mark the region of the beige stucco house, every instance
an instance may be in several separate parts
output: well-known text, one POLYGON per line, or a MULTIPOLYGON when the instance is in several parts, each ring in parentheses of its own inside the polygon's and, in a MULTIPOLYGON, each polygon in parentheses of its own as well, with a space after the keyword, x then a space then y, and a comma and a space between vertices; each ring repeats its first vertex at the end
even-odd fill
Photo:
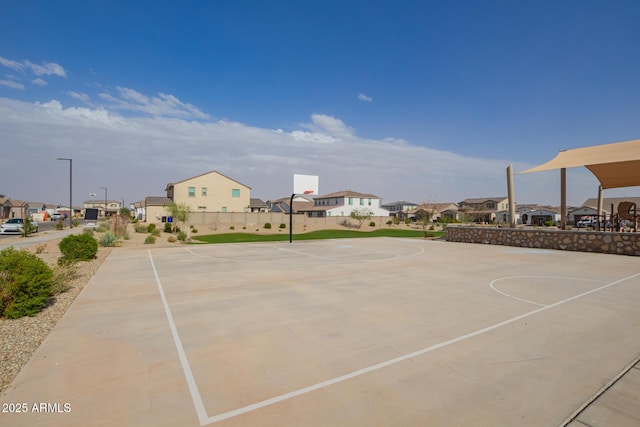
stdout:
POLYGON ((212 171, 174 183, 168 183, 166 189, 167 197, 177 204, 183 203, 189 207, 192 212, 248 212, 250 209, 250 194, 251 188, 216 171, 212 171))

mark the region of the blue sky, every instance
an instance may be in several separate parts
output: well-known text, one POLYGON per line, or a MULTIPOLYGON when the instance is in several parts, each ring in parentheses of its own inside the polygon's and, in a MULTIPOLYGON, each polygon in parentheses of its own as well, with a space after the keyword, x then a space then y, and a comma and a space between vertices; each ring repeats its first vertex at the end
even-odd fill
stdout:
MULTIPOLYGON (((291 193, 293 173, 320 175, 320 193, 349 189, 377 194, 385 201, 459 201, 465 198, 506 195, 505 168, 512 163, 516 172, 551 159, 559 150, 640 138, 640 3, 633 1, 468 1, 448 2, 416 1, 371 1, 221 1, 1 2, 0 15, 0 193, 16 198, 64 204, 67 197, 67 168, 56 157, 74 158, 74 204, 108 186, 109 197, 130 202, 151 195, 164 195, 165 184, 215 169, 252 187, 252 196, 267 199, 285 196, 291 193)), ((517 203, 559 204, 559 172, 516 175, 517 203)), ((569 203, 576 205, 597 194, 597 181, 583 168, 569 170, 569 203)), ((606 196, 640 195, 637 188, 606 191, 606 196)))

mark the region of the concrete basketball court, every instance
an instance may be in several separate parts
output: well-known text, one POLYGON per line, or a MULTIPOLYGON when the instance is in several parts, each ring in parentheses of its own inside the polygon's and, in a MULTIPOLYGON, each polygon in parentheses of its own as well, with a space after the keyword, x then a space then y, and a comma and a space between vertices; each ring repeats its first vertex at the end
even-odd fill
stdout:
POLYGON ((343 426, 561 426, 640 355, 640 263, 633 257, 405 239, 373 238, 360 239, 219 245, 187 245, 165 248, 115 249, 0 400, 4 404, 26 404, 24 413, 0 413, 0 425, 23 426, 343 426))

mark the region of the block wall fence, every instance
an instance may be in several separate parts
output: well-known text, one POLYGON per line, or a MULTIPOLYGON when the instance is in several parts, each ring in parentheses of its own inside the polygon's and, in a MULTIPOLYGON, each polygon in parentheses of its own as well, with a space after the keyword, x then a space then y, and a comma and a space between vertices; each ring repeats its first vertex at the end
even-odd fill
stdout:
POLYGON ((532 248, 549 249, 640 256, 640 233, 620 232, 605 232, 574 230, 563 230, 539 228, 520 228, 516 229, 479 227, 475 226, 448 226, 446 230, 448 241, 454 242, 475 243, 532 248))
MULTIPOLYGON (((264 212, 215 212, 190 212, 188 224, 193 224, 203 229, 207 228, 212 230, 227 229, 231 226, 235 226, 235 232, 244 227, 263 227, 265 223, 269 223, 276 229, 282 222, 289 228, 289 215, 284 213, 264 212)), ((293 214, 293 221, 294 228, 304 226, 321 228, 342 226, 345 220, 353 226, 357 225, 357 221, 348 216, 331 216, 322 218, 310 217, 300 214, 293 214)), ((362 229, 367 229, 370 222, 375 222, 376 227, 386 226, 387 221, 393 220, 390 216, 386 216, 380 217, 376 216, 364 221, 362 225, 362 229)), ((157 223, 159 221, 147 221, 157 223)))

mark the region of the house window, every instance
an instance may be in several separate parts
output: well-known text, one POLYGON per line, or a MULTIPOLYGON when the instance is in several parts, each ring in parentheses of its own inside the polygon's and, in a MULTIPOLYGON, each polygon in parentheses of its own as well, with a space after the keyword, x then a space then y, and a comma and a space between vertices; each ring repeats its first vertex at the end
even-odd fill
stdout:
POLYGON ((353 198, 351 197, 348 198, 348 203, 349 205, 353 205, 353 198))
POLYGON ((188 187, 188 197, 195 197, 195 187, 188 187))
POLYGON ((494 209, 495 207, 495 203, 487 203, 487 208, 490 209, 494 209))
POLYGON ((364 199, 362 198, 360 198, 360 205, 363 206, 364 204, 364 199))
POLYGON ((207 196, 207 187, 202 187, 201 190, 201 195, 205 197, 207 196))
POLYGON ((222 212, 226 212, 225 213, 227 212, 227 207, 222 207, 222 212))
POLYGON ((232 197, 236 198, 240 197, 240 189, 232 189, 232 197))
POLYGON ((370 197, 368 200, 368 206, 371 206, 372 204, 372 200, 370 197))

